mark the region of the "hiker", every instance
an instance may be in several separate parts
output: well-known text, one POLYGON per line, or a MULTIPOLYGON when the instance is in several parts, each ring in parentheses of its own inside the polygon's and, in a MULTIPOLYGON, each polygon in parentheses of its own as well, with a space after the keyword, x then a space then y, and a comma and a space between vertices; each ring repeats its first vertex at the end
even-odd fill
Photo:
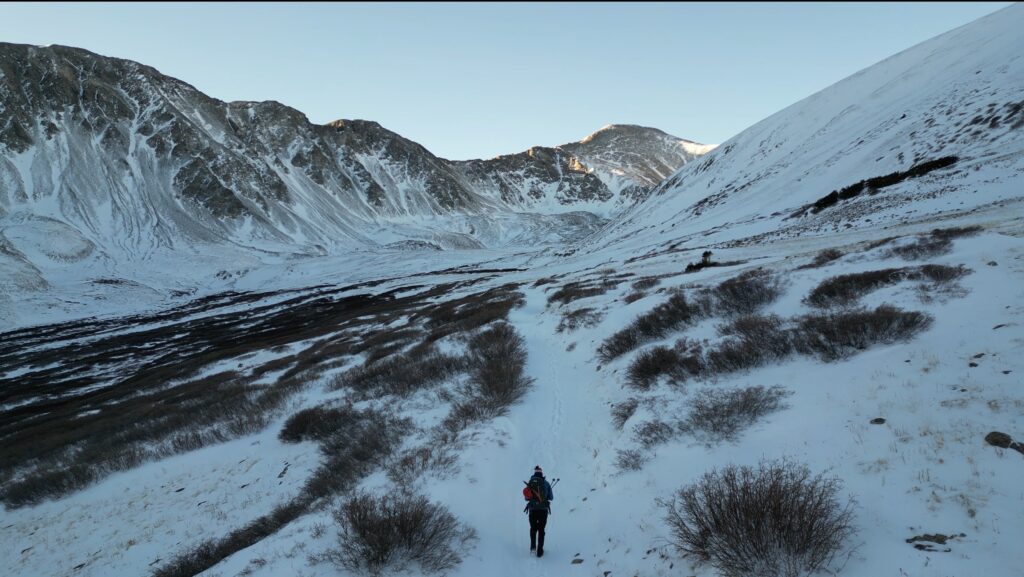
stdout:
POLYGON ((534 468, 534 472, 523 492, 523 496, 528 502, 525 509, 529 512, 531 551, 536 550, 537 557, 543 557, 545 534, 545 528, 550 509, 550 503, 553 499, 552 487, 544 477, 541 467, 539 465, 534 468))

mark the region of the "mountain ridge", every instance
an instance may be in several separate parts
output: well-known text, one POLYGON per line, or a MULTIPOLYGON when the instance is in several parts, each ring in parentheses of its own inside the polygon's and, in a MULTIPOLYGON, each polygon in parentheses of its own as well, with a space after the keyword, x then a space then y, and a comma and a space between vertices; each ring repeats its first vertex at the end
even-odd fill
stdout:
MULTIPOLYGON (((296 245, 331 245, 343 238, 369 247, 377 243, 359 229, 397 218, 478 215, 496 211, 559 213, 582 209, 610 214, 622 205, 608 202, 632 182, 628 167, 621 171, 627 182, 598 177, 577 159, 527 153, 516 153, 488 161, 449 161, 373 121, 340 119, 323 125, 313 124, 302 112, 275 101, 220 101, 149 66, 66 46, 39 47, 0 43, 0 109, 9 118, 0 129, 0 176, 11 191, 0 197, 0 211, 34 211, 29 200, 48 195, 79 205, 74 212, 91 211, 97 203, 131 204, 101 193, 99 198, 82 198, 81 189, 118 189, 126 173, 154 209, 135 227, 152 226, 160 237, 173 237, 167 229, 188 229, 184 237, 254 244, 259 240, 296 245), (45 177, 31 163, 40 155, 60 182, 45 177), (607 184, 614 180, 620 186, 612 191, 607 184), (251 220, 243 228, 237 220, 251 220), (159 222, 165 214, 171 223, 159 222), (81 181, 64 186, 68 179, 81 181)), ((76 228, 92 228, 92 241, 107 245, 89 216, 47 213, 76 228)), ((672 162, 683 163, 697 157, 694 153, 672 153, 672 162)), ((636 188, 650 190, 651 178, 640 176, 636 188)), ((146 211, 142 205, 117 216, 131 221, 131 210, 146 211)), ((475 239, 486 246, 496 239, 475 239)), ((672 146, 659 140, 654 148, 672 146)), ((641 193, 631 188, 629 200, 641 193)))

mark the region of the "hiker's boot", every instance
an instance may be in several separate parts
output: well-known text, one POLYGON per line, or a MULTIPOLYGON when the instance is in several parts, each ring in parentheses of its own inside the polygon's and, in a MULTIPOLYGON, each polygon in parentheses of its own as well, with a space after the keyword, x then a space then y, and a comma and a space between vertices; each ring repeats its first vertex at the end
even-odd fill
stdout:
POLYGON ((543 557, 543 548, 538 548, 537 551, 537 557, 543 557))

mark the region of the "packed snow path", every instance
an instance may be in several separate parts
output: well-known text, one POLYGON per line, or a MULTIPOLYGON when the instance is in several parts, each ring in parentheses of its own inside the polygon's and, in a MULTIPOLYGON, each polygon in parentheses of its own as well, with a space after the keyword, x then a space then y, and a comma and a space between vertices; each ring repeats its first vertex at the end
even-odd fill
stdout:
POLYGON ((646 555, 651 546, 633 545, 637 541, 651 541, 648 537, 635 535, 637 526, 644 528, 643 517, 652 513, 650 499, 629 500, 629 488, 620 486, 627 479, 617 474, 612 447, 618 433, 611 424, 609 397, 620 385, 594 369, 600 365, 592 359, 597 342, 577 342, 574 333, 557 333, 559 314, 544 313, 548 300, 542 288, 524 288, 526 305, 512 312, 509 320, 525 338, 528 355, 527 373, 535 379, 523 402, 495 423, 500 435, 497 444, 481 443, 462 456, 463 471, 473 484, 445 487, 461 497, 450 501, 463 504, 454 508, 461 519, 477 529, 480 540, 457 571, 457 575, 521 576, 558 576, 578 572, 590 575, 608 570, 622 574, 606 563, 630 557, 646 555), (540 465, 549 481, 560 479, 553 492, 552 513, 548 519, 544 558, 537 559, 529 549, 529 526, 521 494, 522 482, 528 479, 535 465, 540 465), (573 559, 582 559, 582 563, 572 564, 573 559))

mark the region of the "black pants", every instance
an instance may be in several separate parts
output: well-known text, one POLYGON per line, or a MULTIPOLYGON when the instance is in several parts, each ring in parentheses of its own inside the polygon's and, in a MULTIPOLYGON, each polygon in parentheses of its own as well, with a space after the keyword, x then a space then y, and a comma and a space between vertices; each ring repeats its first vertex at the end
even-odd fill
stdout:
POLYGON ((545 529, 549 511, 545 509, 529 510, 530 533, 531 543, 531 549, 535 547, 542 551, 544 547, 545 533, 545 529))

